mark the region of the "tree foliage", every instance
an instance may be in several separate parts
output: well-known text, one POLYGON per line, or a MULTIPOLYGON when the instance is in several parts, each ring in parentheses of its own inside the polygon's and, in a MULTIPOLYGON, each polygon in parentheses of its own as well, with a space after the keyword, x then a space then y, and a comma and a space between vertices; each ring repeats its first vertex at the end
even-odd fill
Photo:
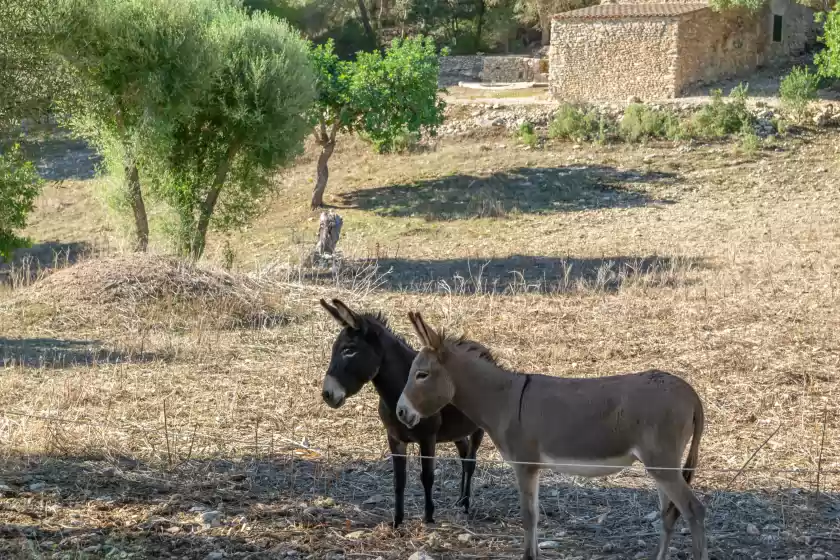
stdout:
POLYGON ((838 4, 829 12, 821 15, 820 19, 824 22, 823 33, 819 40, 826 46, 823 50, 816 54, 815 59, 819 75, 826 78, 836 78, 840 77, 840 4, 838 4))
POLYGON ((14 233, 26 226, 27 215, 34 209, 34 202, 40 191, 42 181, 36 172, 32 163, 25 160, 18 145, 14 145, 5 153, 0 155, 0 257, 10 260, 15 249, 28 246, 28 240, 14 233))
POLYGON ((99 148, 106 157, 110 169, 123 179, 126 198, 133 210, 138 250, 145 250, 148 242, 149 229, 141 186, 143 167, 141 156, 147 144, 164 135, 181 114, 192 111, 191 103, 204 86, 205 69, 214 55, 205 49, 208 23, 221 10, 234 4, 229 0, 125 0, 118 2, 107 0, 57 0, 51 38, 65 65, 72 70, 79 83, 81 95, 61 100, 66 112, 73 115, 68 125, 99 148))
POLYGON ((63 68, 55 64, 49 46, 50 23, 52 19, 50 0, 16 0, 7 2, 0 2, 0 129, 16 125, 24 118, 41 118, 50 112, 56 92, 66 92, 72 89, 72 82, 63 68))
POLYGON ((312 207, 321 206, 323 194, 328 178, 328 160, 334 150, 337 134, 359 132, 372 141, 377 149, 384 152, 392 150, 395 142, 401 135, 426 132, 433 134, 442 122, 445 104, 438 94, 439 60, 434 42, 429 38, 415 37, 404 40, 395 39, 385 52, 358 53, 354 62, 340 60, 334 51, 332 42, 314 47, 311 52, 311 61, 316 74, 317 99, 310 113, 311 123, 315 125, 315 137, 323 149, 318 164, 316 187, 313 194, 312 207))
POLYGON ((152 171, 155 191, 176 209, 180 223, 180 248, 194 258, 199 258, 204 250, 206 235, 210 224, 223 231, 245 225, 264 208, 263 198, 272 190, 271 175, 276 168, 287 163, 302 150, 304 137, 310 130, 306 114, 315 96, 314 79, 308 60, 308 46, 287 24, 265 13, 255 13, 250 16, 240 9, 230 9, 215 17, 210 24, 205 49, 214 55, 205 68, 205 87, 192 103, 193 110, 178 117, 166 137, 153 146, 155 156, 147 159, 157 162, 152 171))

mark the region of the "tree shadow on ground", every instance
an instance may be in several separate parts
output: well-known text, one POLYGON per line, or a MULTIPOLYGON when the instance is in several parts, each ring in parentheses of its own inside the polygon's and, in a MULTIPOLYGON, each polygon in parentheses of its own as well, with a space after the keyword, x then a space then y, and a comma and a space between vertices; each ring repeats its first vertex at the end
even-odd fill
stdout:
POLYGON ((350 263, 351 270, 367 272, 377 287, 396 291, 478 293, 519 293, 523 292, 556 293, 590 290, 613 292, 629 284, 640 284, 659 287, 670 287, 687 284, 687 273, 703 265, 702 259, 664 256, 607 256, 599 258, 553 257, 526 255, 512 255, 501 258, 461 258, 436 260, 385 258, 361 260, 350 263))
MULTIPOLYGON (((375 553, 387 558, 404 558, 421 547, 437 558, 517 556, 521 546, 519 501, 510 467, 480 461, 474 482, 472 513, 466 517, 456 505, 460 468, 458 461, 439 460, 434 493, 438 527, 421 529, 422 500, 417 460, 410 460, 404 529, 391 531, 391 467, 387 460, 300 459, 285 455, 237 460, 189 460, 158 468, 133 459, 96 460, 76 457, 13 457, 1 463, 4 525, 0 529, 0 556, 14 558, 30 549, 56 552, 85 550, 88 558, 122 557, 123 553, 135 558, 210 558, 241 557, 265 559, 310 554, 313 559, 375 553), (419 541, 409 537, 419 532, 427 533, 419 541)), ((652 513, 658 509, 656 491, 631 473, 610 478, 608 482, 578 482, 546 471, 542 483, 540 537, 554 542, 545 552, 546 557, 564 557, 569 554, 617 560, 652 555, 659 537, 652 513)), ((839 495, 825 492, 815 505, 806 491, 774 488, 770 491, 700 492, 707 507, 706 523, 712 558, 788 558, 802 552, 838 554, 840 546, 830 532, 840 518, 839 495), (744 530, 748 523, 755 525, 760 534, 744 530)), ((678 532, 672 543, 678 557, 688 557, 691 536, 678 532)))
POLYGON ((15 251, 11 262, 7 263, 0 256, 0 287, 4 284, 26 284, 33 281, 46 272, 74 264, 91 252, 92 248, 89 243, 83 241, 75 242, 44 241, 34 244, 28 248, 19 249, 15 251))
POLYGON ((44 179, 49 181, 72 180, 86 180, 93 179, 102 160, 101 156, 85 141, 76 137, 69 131, 50 123, 28 123, 27 125, 13 131, 0 140, 0 148, 10 145, 16 142, 20 144, 22 150, 26 157, 34 163, 39 175, 44 179))
POLYGON ((502 217, 512 212, 533 213, 547 213, 577 211, 604 208, 626 208, 658 204, 668 204, 674 201, 655 198, 633 186, 646 183, 674 183, 679 179, 675 174, 620 170, 606 166, 571 166, 552 168, 520 168, 504 170, 484 176, 459 174, 407 184, 393 185, 357 190, 340 195, 344 206, 374 212, 382 216, 395 217, 420 216, 432 222, 480 217, 502 217))
POLYGON ((106 347, 101 341, 89 340, 73 340, 50 338, 12 338, 0 336, 0 366, 9 367, 13 366, 35 368, 58 369, 68 368, 81 365, 149 362, 162 359, 158 354, 147 352, 125 352, 106 347))

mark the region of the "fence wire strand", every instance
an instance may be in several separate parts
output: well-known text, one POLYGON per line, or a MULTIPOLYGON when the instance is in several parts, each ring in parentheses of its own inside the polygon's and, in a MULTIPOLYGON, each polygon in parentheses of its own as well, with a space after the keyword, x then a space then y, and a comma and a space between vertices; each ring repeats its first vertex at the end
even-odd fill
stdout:
MULTIPOLYGON (((474 462, 484 464, 529 465, 547 469, 567 470, 578 469, 603 469, 618 472, 616 466, 593 462, 536 462, 489 458, 477 458, 473 459, 444 455, 436 455, 380 453, 367 449, 355 449, 367 456, 386 460, 394 458, 419 459, 432 459, 439 461, 474 462)), ((840 474, 840 469, 805 468, 743 467, 714 467, 654 466, 639 464, 632 464, 620 468, 620 472, 634 471, 645 472, 649 470, 668 471, 741 474, 745 473, 768 474, 772 475, 789 474, 804 475, 808 474, 831 475, 840 474)), ((125 433, 148 431, 145 427, 131 426, 130 428, 54 416, 32 414, 14 411, 0 410, 0 415, 18 417, 62 424, 79 425, 125 433)), ((254 447, 254 440, 232 439, 195 430, 187 432, 157 427, 157 431, 165 431, 171 437, 199 439, 217 442, 221 440, 228 444, 237 444, 254 447)), ((326 458, 331 450, 325 451, 304 441, 297 441, 292 438, 267 432, 268 436, 322 458, 326 458)), ((746 464, 750 463, 757 453, 779 429, 777 429, 753 454, 746 464)))

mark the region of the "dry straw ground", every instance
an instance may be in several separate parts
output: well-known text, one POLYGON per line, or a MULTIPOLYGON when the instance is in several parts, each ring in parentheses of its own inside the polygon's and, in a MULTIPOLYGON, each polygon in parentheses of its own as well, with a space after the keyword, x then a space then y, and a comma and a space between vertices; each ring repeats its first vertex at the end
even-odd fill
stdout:
MULTIPOLYGON (((312 245, 318 217, 306 209, 312 169, 311 155, 278 179, 280 195, 257 224, 231 240, 235 272, 219 270, 223 243, 214 239, 208 262, 195 267, 167 258, 118 255, 120 226, 97 204, 95 181, 75 176, 47 188, 30 228, 43 269, 21 257, 6 277, 0 296, 0 450, 0 558, 404 558, 420 548, 439 558, 518 558, 521 533, 513 479, 488 441, 481 452, 473 513, 467 518, 454 507, 459 468, 452 460, 439 461, 437 527, 423 527, 417 460, 411 463, 407 526, 396 533, 389 528, 392 480, 372 389, 333 412, 318 395, 336 326, 317 305, 318 297, 339 297, 355 307, 384 311, 395 329, 414 343, 405 314, 419 308, 431 323, 481 340, 513 369, 563 375, 596 376, 655 367, 673 371, 693 383, 706 403, 707 419, 697 483, 708 506, 714 558, 832 558, 840 556, 840 418, 837 414, 840 244, 837 133, 781 141, 753 156, 738 155, 729 145, 606 147, 551 145, 544 151, 524 150, 505 138, 450 140, 420 154, 380 157, 348 142, 335 157, 327 199, 345 218, 344 259, 338 271, 315 274, 298 265, 300 252, 312 245)), ((600 482, 545 476, 543 495, 545 556, 556 558, 641 558, 650 556, 656 543, 655 491, 638 470, 600 482)), ((688 535, 675 538, 675 557, 687 558, 688 535)), ((451 445, 439 451, 451 459, 451 445)))

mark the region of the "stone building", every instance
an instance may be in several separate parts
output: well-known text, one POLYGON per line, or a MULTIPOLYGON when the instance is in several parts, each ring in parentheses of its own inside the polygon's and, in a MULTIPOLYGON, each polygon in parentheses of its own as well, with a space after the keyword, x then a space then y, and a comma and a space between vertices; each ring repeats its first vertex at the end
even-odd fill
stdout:
POLYGON ((647 100, 679 97, 690 87, 732 77, 747 75, 759 67, 779 62, 793 55, 801 54, 817 36, 813 10, 789 0, 772 0, 757 14, 738 8, 716 12, 705 2, 672 0, 666 3, 651 3, 640 0, 619 0, 620 3, 607 3, 555 15, 552 22, 552 38, 549 53, 549 85, 554 97, 566 101, 624 101, 631 97, 647 100))

